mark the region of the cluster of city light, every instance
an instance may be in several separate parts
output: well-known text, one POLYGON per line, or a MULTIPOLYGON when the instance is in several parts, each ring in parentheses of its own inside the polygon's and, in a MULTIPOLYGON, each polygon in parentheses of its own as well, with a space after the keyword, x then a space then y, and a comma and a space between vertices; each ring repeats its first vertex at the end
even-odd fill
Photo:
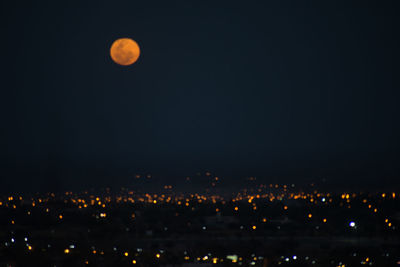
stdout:
MULTIPOLYGON (((219 195, 204 195, 196 193, 188 195, 180 194, 135 194, 132 190, 126 194, 128 195, 111 197, 109 196, 102 197, 91 195, 87 192, 79 195, 69 192, 65 192, 64 203, 70 202, 77 205, 80 208, 87 208, 89 205, 96 206, 106 207, 108 203, 115 201, 117 203, 133 203, 137 202, 152 203, 174 203, 180 205, 194 201, 199 203, 206 202, 218 203, 216 202, 226 202, 225 198, 219 195)), ((247 190, 243 190, 230 198, 232 202, 247 200, 250 204, 256 199, 265 199, 271 202, 275 201, 292 200, 299 200, 303 199, 315 204, 328 203, 332 203, 333 199, 332 193, 323 193, 315 190, 311 193, 300 192, 298 193, 289 192, 286 185, 281 186, 270 184, 269 187, 275 189, 279 187, 281 192, 267 192, 261 193, 268 190, 268 186, 264 185, 259 186, 257 194, 250 194, 247 190)), ((31 203, 33 207, 56 199, 56 195, 53 192, 44 198, 37 198, 23 199, 22 196, 17 197, 9 196, 6 201, 0 200, 0 206, 4 205, 8 207, 10 202, 18 200, 23 204, 31 203)), ((357 197, 358 193, 343 193, 340 198, 348 204, 353 199, 357 197)), ((382 198, 395 198, 397 194, 393 193, 381 193, 382 198)), ((171 190, 172 186, 167 185, 163 187, 171 190)), ((15 202, 10 207, 16 208, 15 202)), ((365 198, 362 203, 368 203, 365 198)))
MULTIPOLYGON (((250 265, 254 265, 258 261, 263 261, 265 257, 261 256, 257 256, 254 253, 248 258, 234 254, 230 254, 223 257, 213 256, 211 252, 203 256, 189 256, 188 252, 184 251, 183 259, 186 261, 209 262, 215 264, 222 263, 226 260, 233 263, 238 263, 241 265, 244 260, 248 261, 250 265)), ((281 256, 280 261, 276 262, 280 265, 284 262, 296 261, 299 260, 304 260, 309 262, 312 264, 317 264, 317 259, 306 256, 300 257, 296 255, 292 255, 290 256, 281 256)), ((123 251, 122 254, 123 257, 127 258, 131 257, 130 261, 133 264, 137 264, 140 260, 140 254, 144 252, 142 248, 138 248, 132 253, 133 257, 129 251, 123 251)), ((71 244, 62 251, 66 255, 71 254, 75 248, 75 245, 71 244)), ((160 260, 165 252, 165 250, 159 250, 153 254, 155 260, 160 260)), ((364 265, 365 264, 372 265, 373 262, 370 257, 361 258, 360 264, 364 265)), ((95 255, 97 254, 101 255, 105 255, 104 250, 97 251, 95 247, 92 247, 91 253, 95 255)), ((28 243, 28 239, 26 236, 24 240, 26 247, 29 252, 33 250, 33 246, 28 243)), ((339 260, 336 266, 338 267, 347 266, 346 264, 339 260)), ((353 221, 349 223, 350 227, 355 227, 355 223, 353 221)), ((15 238, 11 238, 11 244, 16 242, 15 238)), ((117 248, 115 247, 112 249, 117 253, 119 253, 117 248)), ((353 258, 354 257, 358 256, 357 252, 352 254, 353 258)), ((84 259, 85 264, 89 263, 88 259, 84 259)), ((388 253, 384 253, 383 256, 388 257, 389 255, 388 253)), ((46 247, 50 248, 52 246, 50 244, 46 247)))
MULTIPOLYGON (((68 218, 63 211, 47 205, 55 200, 61 200, 66 204, 70 204, 80 210, 95 208, 92 215, 97 219, 106 221, 113 216, 107 210, 111 204, 130 204, 163 205, 167 204, 195 210, 199 204, 212 204, 216 213, 221 214, 227 206, 232 211, 234 216, 244 209, 256 211, 264 205, 269 206, 271 202, 282 203, 282 213, 292 210, 291 201, 302 201, 311 207, 318 206, 324 207, 333 203, 345 208, 350 208, 353 203, 360 202, 375 214, 383 213, 381 209, 378 210, 379 204, 383 201, 396 198, 396 193, 379 193, 379 201, 372 202, 367 196, 360 201, 360 194, 354 193, 343 193, 338 196, 328 193, 317 192, 307 193, 303 192, 295 193, 289 191, 290 187, 269 184, 260 186, 255 193, 244 190, 231 196, 211 195, 195 193, 191 194, 172 194, 167 192, 154 194, 135 194, 132 190, 123 195, 113 196, 96 196, 88 193, 78 194, 67 192, 61 197, 51 193, 44 197, 23 198, 22 196, 9 196, 0 200, 0 207, 16 210, 20 207, 28 208, 26 215, 30 216, 38 209, 51 214, 61 223, 68 218), (275 189, 280 188, 279 192, 264 192, 269 188, 275 189)), ((205 262, 218 263, 228 260, 235 263, 243 261, 243 257, 228 254, 225 258, 214 256, 211 253, 203 256, 192 256, 185 254, 183 258, 186 262, 192 260, 205 262)), ((270 219, 266 216, 261 218, 261 221, 253 222, 249 225, 241 225, 239 229, 247 229, 255 232, 259 231, 261 223, 269 223, 270 219)), ((328 219, 324 217, 319 217, 313 212, 302 213, 303 218, 308 221, 318 220, 318 222, 328 223, 328 219)), ((125 250, 122 255, 130 259, 133 264, 137 264, 140 260, 138 256, 139 252, 131 253, 125 250)), ((361 224, 356 218, 348 218, 348 228, 355 232, 361 224)), ((395 229, 395 220, 389 216, 384 219, 385 228, 395 229)), ((299 255, 282 257, 281 263, 299 260, 299 255)), ((34 244, 28 243, 28 238, 24 239, 27 252, 32 252, 37 248, 34 244)), ((72 245, 62 250, 65 255, 73 254, 76 246, 72 245)), ((90 254, 97 255, 104 255, 105 251, 93 248, 90 254)), ((361 260, 361 264, 372 264, 371 258, 367 257, 361 260)), ((154 259, 162 259, 163 252, 154 253, 154 259)), ((9 246, 16 242, 16 238, 12 238, 4 244, 9 246)), ((254 256, 250 260, 250 264, 263 258, 254 256)), ((131 220, 136 220, 135 211, 129 214, 131 220)), ((8 218, 11 225, 17 224, 15 218, 8 218)), ((317 259, 304 258, 314 264, 317 259)), ((173 188, 167 184, 164 189, 168 190, 173 188)), ((338 262, 338 266, 346 266, 343 262, 338 262)), ((207 231, 207 227, 202 225, 202 230, 207 231)), ((217 176, 214 181, 219 181, 217 176)))
MULTIPOLYGON (((333 195, 329 193, 322 193, 315 190, 311 193, 300 192, 296 193, 289 192, 287 184, 282 186, 270 184, 269 186, 261 184, 257 190, 260 193, 254 194, 249 194, 246 189, 232 196, 229 200, 219 195, 213 195, 191 194, 187 195, 181 194, 134 194, 133 190, 124 195, 112 197, 108 196, 103 197, 91 195, 87 192, 79 195, 69 192, 65 192, 64 202, 74 204, 80 209, 96 206, 102 208, 106 208, 108 204, 113 202, 117 203, 149 203, 157 205, 170 204, 188 207, 195 211, 196 208, 194 204, 209 203, 217 204, 220 206, 215 208, 216 213, 221 212, 221 206, 231 203, 241 202, 245 200, 250 204, 250 208, 255 211, 262 205, 268 205, 268 202, 261 202, 258 200, 266 200, 270 202, 279 201, 303 200, 315 205, 327 205, 333 202, 333 195), (280 188, 282 192, 268 192, 262 193, 262 191, 270 188, 275 189, 280 188)), ((9 196, 4 202, 0 200, 0 206, 10 207, 16 209, 18 205, 14 202, 19 200, 21 205, 28 204, 25 202, 31 202, 32 207, 43 207, 50 200, 54 200, 56 197, 54 193, 50 193, 46 197, 23 199, 22 196, 9 196)), ((359 196, 355 193, 343 193, 341 196, 342 201, 338 205, 350 208, 352 200, 359 196)), ((363 199, 362 203, 366 204, 374 213, 378 213, 378 208, 369 203, 367 199, 363 199)), ((395 199, 396 195, 393 191, 392 193, 381 193, 382 199, 389 198, 395 199)), ((385 222, 388 228, 394 228, 393 222, 386 218, 385 222)), ((95 217, 98 218, 106 218, 106 213, 102 212, 95 217)), ((287 204, 282 206, 284 211, 288 211, 289 207, 287 204)), ((239 211, 239 206, 235 205, 233 211, 239 211)), ((63 214, 58 214, 59 221, 63 219, 63 214)), ((313 218, 311 213, 307 215, 309 219, 313 218)), ((46 206, 45 211, 49 213, 50 209, 46 206)), ((326 223, 328 219, 322 218, 323 222, 326 223)), ((14 224, 16 220, 12 219, 10 223, 14 224)), ((169 184, 164 188, 171 189, 169 184)), ((31 215, 30 209, 26 214, 31 215)), ((214 177, 217 182, 219 177, 214 177)), ((136 216, 132 214, 132 220, 136 216)))

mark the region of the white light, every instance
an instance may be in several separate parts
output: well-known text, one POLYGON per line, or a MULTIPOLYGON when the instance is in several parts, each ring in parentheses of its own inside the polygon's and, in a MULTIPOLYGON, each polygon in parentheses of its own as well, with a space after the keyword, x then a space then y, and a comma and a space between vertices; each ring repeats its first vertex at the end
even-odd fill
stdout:
POLYGON ((285 258, 285 260, 287 263, 290 259, 289 258, 285 258))
POLYGON ((206 227, 204 226, 201 228, 204 230, 206 230, 206 227))
POLYGON ((297 256, 293 256, 293 259, 296 260, 297 258, 297 256))
POLYGON ((354 228, 356 224, 355 225, 355 221, 354 223, 353 221, 349 223, 349 226, 354 228))
POLYGON ((322 198, 322 202, 325 202, 327 200, 324 198, 322 198))
POLYGON ((15 243, 13 242, 15 242, 14 238, 11 238, 11 242, 15 243))
POLYGON ((227 255, 226 258, 233 261, 237 261, 238 257, 237 255, 227 255))
POLYGON ((74 245, 70 245, 70 246, 68 247, 72 249, 76 247, 74 245))
POLYGON ((28 241, 27 237, 25 237, 24 240, 27 241, 28 241))

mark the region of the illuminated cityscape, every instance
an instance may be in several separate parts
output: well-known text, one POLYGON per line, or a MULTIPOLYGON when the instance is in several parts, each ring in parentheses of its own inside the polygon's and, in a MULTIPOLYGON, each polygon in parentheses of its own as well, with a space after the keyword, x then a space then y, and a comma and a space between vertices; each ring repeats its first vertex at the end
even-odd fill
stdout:
POLYGON ((400 219, 399 198, 396 192, 369 193, 365 192, 347 192, 337 193, 323 192, 311 187, 307 190, 299 190, 296 185, 260 184, 239 190, 235 193, 217 194, 219 178, 208 175, 209 186, 198 192, 177 193, 171 185, 164 185, 157 192, 147 193, 124 188, 117 192, 108 188, 96 191, 36 194, 31 196, 11 195, 2 198, 0 204, 1 231, 0 246, 1 263, 7 266, 213 266, 394 266, 399 264, 399 231, 398 226, 400 219))

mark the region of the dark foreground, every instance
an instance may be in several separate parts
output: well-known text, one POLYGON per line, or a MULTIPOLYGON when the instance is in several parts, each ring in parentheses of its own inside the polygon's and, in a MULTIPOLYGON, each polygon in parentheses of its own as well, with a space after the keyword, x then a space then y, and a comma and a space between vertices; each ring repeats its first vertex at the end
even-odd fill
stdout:
POLYGON ((220 194, 210 191, 201 194, 191 193, 176 193, 167 185, 162 192, 149 194, 124 189, 117 192, 110 191, 55 194, 51 193, 29 196, 11 195, 0 198, 0 266, 193 266, 378 266, 400 266, 400 241, 399 237, 400 207, 399 195, 395 192, 355 193, 303 192, 287 186, 271 185, 261 185, 255 188, 231 194, 220 194))

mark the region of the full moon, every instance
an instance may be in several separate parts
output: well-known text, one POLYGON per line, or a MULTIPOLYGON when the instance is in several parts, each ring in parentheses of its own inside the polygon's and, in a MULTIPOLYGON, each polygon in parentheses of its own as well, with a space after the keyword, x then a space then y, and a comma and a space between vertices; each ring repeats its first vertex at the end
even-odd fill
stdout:
POLYGON ((129 38, 121 38, 116 40, 115 40, 111 46, 110 51, 110 55, 113 61, 118 64, 120 65, 127 66, 132 64, 136 62, 139 57, 140 53, 140 49, 138 43, 133 40, 129 38))

